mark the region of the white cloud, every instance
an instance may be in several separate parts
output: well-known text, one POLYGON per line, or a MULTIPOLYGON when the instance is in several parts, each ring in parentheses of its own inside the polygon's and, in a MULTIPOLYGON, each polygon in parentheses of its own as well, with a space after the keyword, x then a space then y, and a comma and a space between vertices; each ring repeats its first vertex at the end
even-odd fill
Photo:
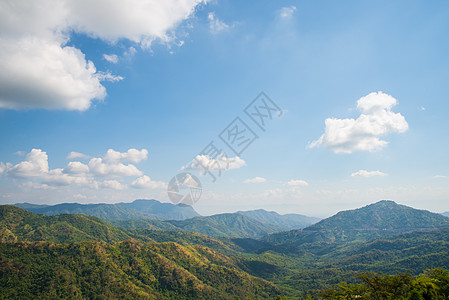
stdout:
POLYGON ((361 177, 366 178, 376 176, 385 176, 389 175, 385 173, 380 171, 374 171, 360 170, 351 174, 351 177, 361 177))
POLYGON ((408 130, 408 124, 403 116, 399 113, 395 113, 391 111, 392 107, 397 104, 397 100, 391 96, 382 92, 373 92, 364 97, 360 98, 357 103, 357 108, 363 113, 356 119, 343 119, 329 118, 325 120, 325 132, 320 138, 309 145, 310 148, 320 146, 324 146, 336 153, 351 153, 355 151, 373 151, 380 150, 389 143, 379 138, 390 133, 402 133, 408 130))
POLYGON ((293 15, 296 9, 296 7, 295 6, 292 6, 288 7, 282 7, 278 12, 280 17, 284 19, 289 18, 293 15))
POLYGON ((216 34, 222 31, 228 30, 229 29, 229 25, 220 20, 216 17, 214 12, 209 12, 208 17, 209 23, 209 27, 210 31, 214 34, 216 34))
POLYGON ((173 39, 173 30, 182 21, 189 18, 198 4, 204 2, 197 0, 167 0, 163 1, 145 0, 119 0, 115 1, 99 0, 94 2, 86 0, 35 0, 31 2, 26 0, 5 1, 1 0, 0 11, 0 92, 0 108, 18 109, 29 108, 76 110, 84 111, 90 107, 94 99, 103 100, 106 95, 105 87, 101 84, 102 80, 121 80, 119 76, 98 72, 92 62, 87 60, 79 49, 67 45, 71 32, 83 34, 113 43, 121 39, 132 41, 144 48, 149 48, 154 40, 169 42, 173 39))
POLYGON ((64 168, 63 173, 68 174, 76 175, 77 174, 85 174, 89 172, 89 168, 87 165, 80 162, 74 161, 76 162, 69 162, 67 166, 64 168))
POLYGON ((225 155, 221 154, 215 159, 211 158, 207 155, 197 155, 190 163, 180 169, 183 170, 187 170, 191 169, 202 170, 206 170, 217 171, 237 169, 242 167, 246 165, 246 162, 238 156, 232 158, 232 157, 229 158, 225 155))
POLYGON ((123 78, 123 77, 117 75, 113 75, 109 72, 102 72, 100 71, 95 74, 95 76, 96 78, 101 81, 117 82, 124 79, 123 78))
POLYGON ((308 186, 308 183, 306 181, 302 180, 291 180, 287 182, 287 185, 292 186, 308 186))
POLYGON ((42 181, 46 184, 50 185, 51 186, 65 186, 74 184, 75 185, 88 185, 91 180, 84 175, 86 174, 79 174, 82 176, 72 176, 71 174, 67 174, 63 172, 63 169, 54 169, 45 174, 42 177, 42 181))
POLYGON ((132 47, 130 47, 125 51, 123 55, 126 57, 130 57, 134 56, 137 51, 136 48, 135 48, 131 46, 132 47))
POLYGON ((48 172, 48 157, 46 153, 39 149, 32 149, 26 156, 25 160, 11 167, 6 170, 8 174, 14 177, 19 177, 23 178, 34 177, 40 176, 48 172))
POLYGON ((121 184, 119 181, 115 180, 105 180, 107 181, 99 182, 98 185, 99 187, 113 189, 117 190, 121 190, 126 188, 126 186, 121 184))
POLYGON ((444 175, 443 175, 436 175, 432 177, 435 179, 443 179, 448 177, 444 175))
POLYGON ((68 161, 69 160, 80 158, 85 159, 89 158, 89 156, 82 153, 76 152, 70 152, 68 156, 67 157, 68 161))
MULTIPOLYGON (((67 186, 69 185, 86 186, 94 188, 103 188, 124 189, 128 186, 119 183, 123 177, 144 176, 132 183, 136 186, 144 183, 148 185, 161 186, 165 183, 151 181, 133 164, 123 164, 125 161, 137 163, 147 158, 148 152, 146 149, 139 150, 135 149, 131 149, 123 153, 110 149, 106 153, 103 157, 95 158, 90 159, 88 165, 78 161, 70 161, 64 169, 60 168, 49 170, 47 153, 39 149, 33 149, 26 155, 25 160, 15 165, 8 163, 0 163, 0 174, 5 173, 10 177, 29 179, 29 187, 38 188, 44 188, 58 186, 67 186), (95 177, 115 177, 118 179, 97 182, 95 177)), ((89 156, 76 152, 71 152, 67 158, 84 158, 89 156)))
POLYGON ((28 37, 20 39, 5 39, 0 36, 1 45, 0 52, 0 108, 18 109, 25 108, 35 108, 77 110, 83 111, 89 108, 93 99, 103 100, 107 94, 96 74, 96 69, 93 63, 86 60, 84 54, 79 50, 73 47, 63 47, 59 41, 45 40, 33 37, 28 37))
POLYGON ((0 174, 5 173, 3 172, 7 169, 7 165, 5 163, 1 162, 0 163, 0 174))
POLYGON ((251 179, 247 179, 243 182, 246 183, 263 183, 267 181, 265 178, 260 177, 256 177, 251 179))
POLYGON ((103 158, 106 163, 110 163, 127 162, 139 163, 140 162, 147 159, 148 155, 148 150, 145 149, 139 150, 131 148, 127 152, 121 153, 112 149, 109 149, 106 153, 103 158))
POLYGON ((119 58, 118 57, 116 54, 112 54, 108 55, 109 54, 103 54, 103 58, 107 61, 114 64, 118 63, 119 58))
POLYGON ((159 181, 155 181, 151 180, 149 176, 144 175, 144 176, 138 178, 131 183, 131 187, 137 188, 140 189, 150 189, 165 188, 167 187, 166 183, 159 181))
POLYGON ((126 165, 121 163, 115 163, 111 164, 109 163, 105 163, 102 158, 93 158, 88 162, 89 170, 92 174, 99 176, 140 176, 144 174, 133 165, 131 164, 126 165))

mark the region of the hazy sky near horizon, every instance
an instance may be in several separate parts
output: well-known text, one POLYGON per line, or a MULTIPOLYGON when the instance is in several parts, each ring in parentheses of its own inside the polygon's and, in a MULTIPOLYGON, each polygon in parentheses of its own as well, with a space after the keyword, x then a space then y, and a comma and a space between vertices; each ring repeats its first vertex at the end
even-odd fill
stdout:
MULTIPOLYGON (((0 1, 0 204, 23 202, 50 204, 66 202, 95 203, 130 202, 138 198, 153 198, 168 203, 167 184, 178 173, 188 171, 198 176, 203 188, 201 199, 193 206, 200 214, 208 214, 262 208, 283 213, 299 213, 322 217, 344 209, 355 208, 383 199, 438 212, 449 211, 449 161, 448 156, 449 102, 447 88, 449 84, 449 1, 270 1, 192 0, 136 1, 35 0, 0 1), (267 119, 263 131, 243 110, 263 91, 282 111, 267 119), (223 138, 238 116, 253 132, 251 143, 241 151, 233 151, 223 138), (224 167, 216 156, 201 156, 217 179, 192 168, 194 160, 212 142, 232 160, 224 167)), ((270 112, 258 107, 265 116, 270 112)))

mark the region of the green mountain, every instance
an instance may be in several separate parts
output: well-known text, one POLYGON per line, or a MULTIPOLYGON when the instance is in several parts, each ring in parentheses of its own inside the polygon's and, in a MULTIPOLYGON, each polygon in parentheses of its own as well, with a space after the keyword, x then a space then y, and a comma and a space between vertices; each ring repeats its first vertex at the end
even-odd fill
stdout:
POLYGON ((266 237, 264 241, 277 245, 297 245, 309 243, 320 242, 330 243, 339 242, 366 241, 385 236, 389 236, 405 232, 420 230, 428 230, 445 227, 449 227, 449 218, 442 216, 442 215, 397 204, 392 201, 384 200, 358 209, 339 212, 339 213, 301 230, 295 230, 274 234, 266 237))
POLYGON ((282 291, 273 284, 249 274, 256 271, 248 260, 239 257, 232 243, 223 242, 201 234, 181 231, 165 231, 145 229, 135 230, 128 230, 117 228, 96 217, 66 214, 53 216, 38 215, 14 206, 0 206, 0 278, 1 298, 14 299, 59 298, 91 299, 100 297, 110 299, 242 299, 251 298, 272 299, 282 291), (141 244, 137 239, 147 242, 141 244))
POLYGON ((51 206, 49 205, 43 205, 33 204, 25 202, 26 203, 18 203, 13 205, 16 206, 26 210, 29 210, 43 208, 51 206))
POLYGON ((190 206, 184 205, 176 205, 168 203, 162 203, 155 200, 136 200, 130 203, 106 204, 90 204, 68 203, 53 205, 36 205, 27 203, 15 204, 17 206, 37 214, 53 215, 66 214, 83 214, 91 216, 95 216, 105 220, 121 220, 144 219, 171 220, 182 220, 200 215, 190 206))
POLYGON ((151 219, 133 219, 129 220, 107 220, 109 223, 117 227, 119 227, 127 229, 142 229, 147 228, 145 229, 160 230, 181 230, 181 229, 170 223, 166 221, 163 221, 151 219))
POLYGON ((154 230, 167 230, 195 232, 207 235, 213 237, 225 237, 248 238, 256 239, 272 233, 283 231, 282 227, 275 225, 263 223, 248 217, 235 213, 221 214, 204 217, 199 217, 183 220, 173 220, 165 221, 140 219, 138 220, 113 220, 107 221, 116 226, 127 229, 141 229, 146 228, 154 230))
POLYGON ((53 216, 37 215, 17 207, 5 205, 0 207, 0 242, 30 241, 48 241, 58 243, 66 243, 82 241, 91 241, 118 242, 133 237, 132 233, 123 229, 117 228, 96 217, 83 215, 65 214, 53 216))
POLYGON ((197 217, 181 221, 166 221, 182 230, 200 233, 214 237, 228 237, 251 238, 259 238, 271 233, 282 231, 282 228, 269 224, 265 224, 248 217, 234 213, 228 213, 224 214, 220 214, 204 217, 197 217))
POLYGON ((65 244, 57 244, 46 242, 31 242, 0 243, 0 274, 1 298, 10 299, 162 299, 272 299, 281 292, 279 288, 267 281, 250 275, 237 267, 233 260, 206 247, 200 246, 182 246, 176 243, 157 243, 151 242, 143 244, 135 240, 129 240, 111 245, 100 242, 88 242, 65 244))
POLYGON ((278 226, 284 229, 284 230, 301 229, 311 225, 321 220, 320 219, 306 216, 298 214, 289 214, 281 215, 276 212, 272 211, 267 211, 263 209, 257 209, 259 210, 242 211, 238 211, 237 213, 256 220, 262 223, 274 225, 278 226))
POLYGON ((162 203, 156 200, 139 199, 129 203, 118 203, 117 205, 123 206, 129 208, 145 213, 156 215, 158 220, 183 220, 195 217, 200 216, 191 206, 183 204, 179 204, 175 205, 170 203, 162 203))

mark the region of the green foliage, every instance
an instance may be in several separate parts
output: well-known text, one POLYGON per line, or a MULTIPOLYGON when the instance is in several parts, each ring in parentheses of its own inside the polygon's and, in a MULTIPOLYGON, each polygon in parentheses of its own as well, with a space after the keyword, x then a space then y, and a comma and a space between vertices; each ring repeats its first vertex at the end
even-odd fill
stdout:
POLYGON ((111 245, 100 242, 88 242, 65 244, 57 244, 46 242, 0 243, 0 277, 1 297, 7 299, 65 298, 86 299, 155 299, 216 299, 273 298, 281 292, 277 287, 268 282, 250 275, 235 266, 231 259, 203 246, 184 246, 174 243, 141 243, 135 240, 129 240, 111 245))
POLYGON ((322 299, 397 299, 448 299, 449 295, 448 291, 449 285, 449 272, 440 268, 428 270, 418 276, 413 276, 409 273, 399 273, 396 275, 387 275, 379 273, 365 273, 358 276, 363 282, 360 284, 349 284, 342 282, 329 289, 322 290, 320 294, 322 299))
POLYGON ((26 203, 15 204, 15 206, 25 209, 37 214, 53 215, 66 214, 83 214, 91 216, 95 216, 105 220, 121 220, 144 219, 173 220, 181 220, 194 217, 199 215, 191 206, 181 205, 176 205, 169 203, 162 203, 156 200, 136 200, 130 203, 106 204, 90 204, 68 203, 53 205, 37 205, 26 203))
POLYGON ((278 232, 282 230, 281 228, 274 225, 266 224, 260 222, 248 217, 236 213, 221 214, 205 217, 197 217, 181 221, 166 221, 169 223, 183 230, 191 232, 196 232, 214 237, 228 237, 251 238, 259 238, 271 233, 278 232))
POLYGON ((263 209, 257 209, 259 210, 242 211, 238 211, 237 213, 251 218, 258 221, 262 223, 274 225, 281 227, 283 230, 300 229, 306 227, 315 223, 321 219, 306 216, 298 214, 289 214, 281 215, 273 211, 267 211, 263 209))
POLYGON ((132 232, 117 228, 96 217, 81 215, 73 215, 67 214, 52 216, 36 215, 32 213, 14 206, 0 206, 0 242, 28 241, 47 241, 59 243, 68 243, 76 241, 99 240, 110 243, 128 239, 134 236, 132 232))

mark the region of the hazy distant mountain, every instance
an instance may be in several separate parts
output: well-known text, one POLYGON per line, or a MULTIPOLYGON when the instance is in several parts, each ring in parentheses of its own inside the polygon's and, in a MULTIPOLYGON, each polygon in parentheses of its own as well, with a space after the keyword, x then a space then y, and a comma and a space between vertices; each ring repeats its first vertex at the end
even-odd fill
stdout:
POLYGON ((200 233, 214 237, 228 237, 251 238, 259 238, 271 233, 283 231, 281 227, 274 225, 262 223, 251 218, 235 213, 227 213, 225 214, 220 214, 204 217, 197 217, 181 221, 166 221, 169 223, 183 230, 187 231, 200 233))
POLYGON ((68 203, 53 205, 36 205, 27 203, 15 204, 17 206, 37 214, 53 215, 66 214, 82 214, 99 217, 105 220, 120 220, 143 219, 174 220, 182 220, 200 215, 190 206, 182 205, 176 205, 169 203, 164 203, 154 200, 137 200, 130 203, 106 204, 90 204, 68 203))
POLYGON ((355 210, 342 211, 333 216, 301 230, 295 230, 274 234, 269 236, 264 240, 276 244, 293 243, 298 244, 314 242, 330 242, 364 240, 368 240, 383 236, 387 236, 410 231, 421 230, 427 230, 445 227, 449 227, 449 218, 436 213, 416 209, 395 203, 396 202, 384 200, 355 210))
POLYGON ((18 203, 13 205, 16 206, 26 210, 29 210, 43 208, 49 207, 51 205, 41 205, 28 203, 24 202, 26 203, 18 203))
POLYGON ((449 217, 449 212, 444 212, 440 214, 444 216, 446 217, 449 217))
POLYGON ((263 223, 275 225, 283 228, 286 230, 297 229, 301 229, 316 223, 321 219, 298 214, 289 214, 281 215, 276 212, 272 211, 267 211, 263 209, 257 209, 259 210, 242 211, 238 211, 237 213, 251 218, 263 223))
POLYGON ((116 220, 137 219, 151 218, 155 219, 159 218, 155 215, 128 208, 123 206, 112 204, 90 204, 68 203, 63 203, 55 205, 43 207, 28 207, 15 204, 16 206, 21 207, 37 214, 51 215, 68 214, 81 214, 95 216, 105 220, 108 219, 116 220))
POLYGON ((184 204, 179 204, 175 205, 171 203, 162 203, 156 200, 139 199, 129 203, 116 203, 118 205, 136 210, 144 213, 148 213, 156 216, 161 220, 183 220, 195 217, 200 216, 192 207, 184 204))

